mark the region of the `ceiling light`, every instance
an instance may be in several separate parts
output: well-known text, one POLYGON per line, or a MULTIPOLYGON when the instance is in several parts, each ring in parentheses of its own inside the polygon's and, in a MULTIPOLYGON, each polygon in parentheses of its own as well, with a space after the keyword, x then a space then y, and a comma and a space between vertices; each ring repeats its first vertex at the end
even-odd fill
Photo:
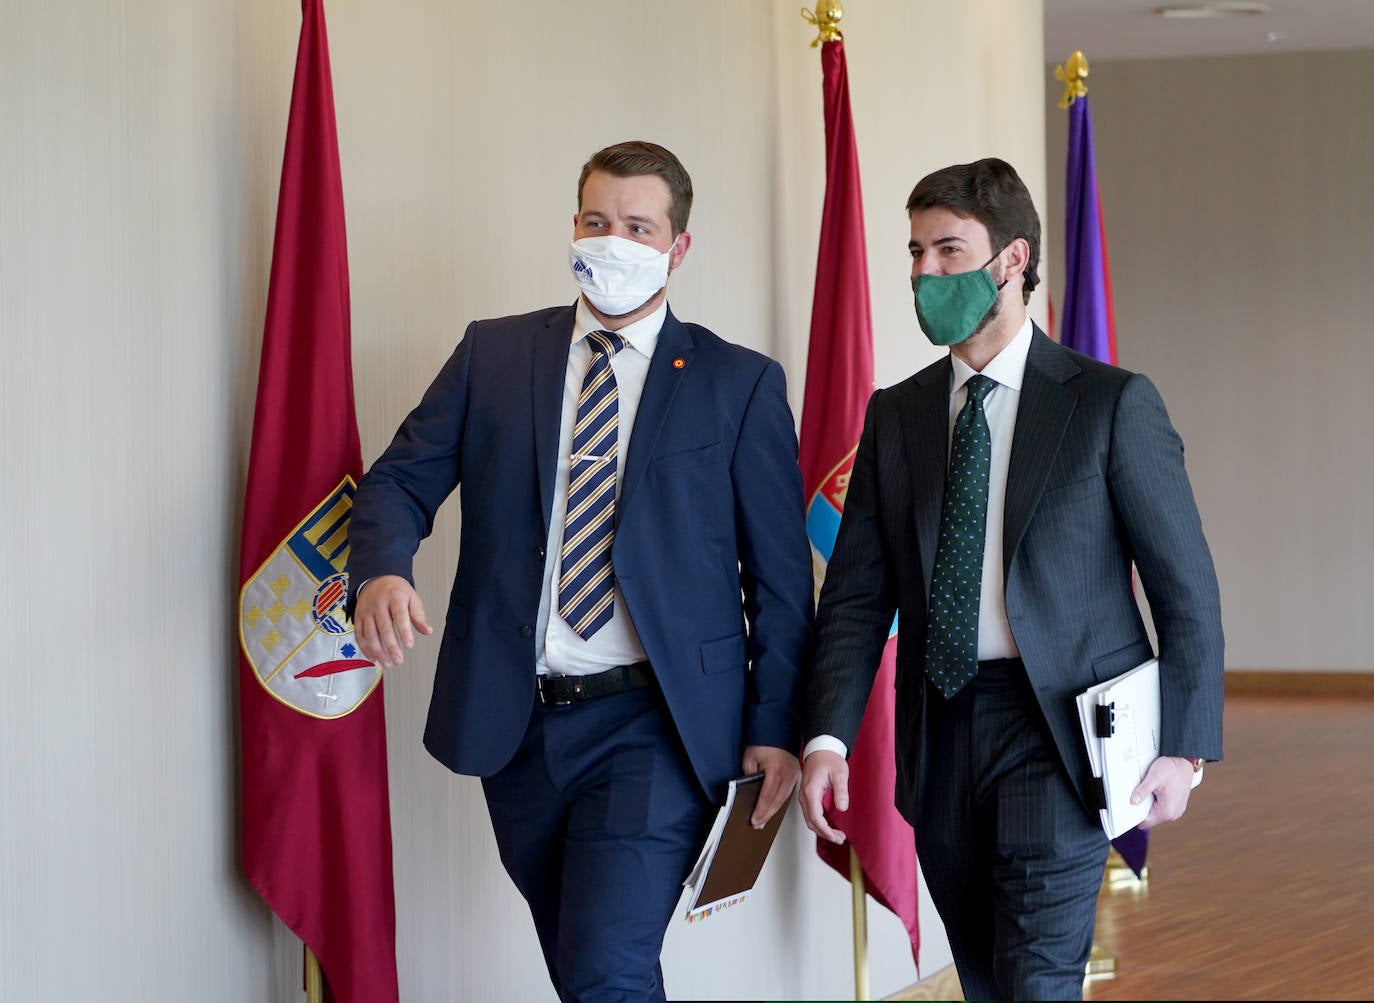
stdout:
POLYGON ((1190 4, 1171 4, 1155 8, 1155 13, 1165 18, 1178 19, 1210 19, 1230 15, 1252 15, 1269 13, 1270 8, 1267 3, 1244 0, 1233 0, 1229 2, 1190 4))
POLYGON ((1156 13, 1165 18, 1178 19, 1206 19, 1220 16, 1220 11, 1208 5, 1170 5, 1156 8, 1156 13))

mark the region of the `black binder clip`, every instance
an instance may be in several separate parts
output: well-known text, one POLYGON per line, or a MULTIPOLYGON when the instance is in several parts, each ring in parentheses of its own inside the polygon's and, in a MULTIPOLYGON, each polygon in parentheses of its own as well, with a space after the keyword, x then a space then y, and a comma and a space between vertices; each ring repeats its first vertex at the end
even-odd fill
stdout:
POLYGON ((1098 737, 1111 737, 1114 733, 1114 702, 1103 705, 1098 705, 1095 709, 1095 726, 1098 737))
POLYGON ((1089 795, 1092 800, 1092 806, 1103 811, 1108 807, 1106 795, 1105 786, 1101 777, 1092 777, 1089 782, 1088 787, 1088 791, 1089 795))

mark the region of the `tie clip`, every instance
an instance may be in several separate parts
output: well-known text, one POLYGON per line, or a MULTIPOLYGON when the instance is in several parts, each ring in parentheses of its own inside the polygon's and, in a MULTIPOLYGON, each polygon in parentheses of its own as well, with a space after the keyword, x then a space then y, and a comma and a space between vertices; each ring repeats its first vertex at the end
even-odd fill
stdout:
POLYGON ((573 462, 583 461, 604 462, 614 458, 614 456, 609 456, 579 453, 571 453, 569 459, 573 462))

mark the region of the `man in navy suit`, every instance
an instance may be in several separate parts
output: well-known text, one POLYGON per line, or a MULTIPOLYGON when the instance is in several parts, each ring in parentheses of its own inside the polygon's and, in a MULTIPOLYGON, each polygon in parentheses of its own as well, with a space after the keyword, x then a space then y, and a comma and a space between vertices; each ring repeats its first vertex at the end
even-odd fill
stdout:
POLYGON ((913 289, 919 325, 934 344, 951 347, 947 357, 870 399, 837 539, 820 596, 815 655, 809 683, 801 802, 810 827, 826 840, 844 841, 823 814, 825 801, 849 808, 847 754, 859 727, 894 612, 899 614, 895 713, 896 805, 913 826, 922 870, 943 920, 966 999, 1081 999, 1108 841, 1098 817, 1074 696, 1134 667, 1155 654, 1133 590, 1132 567, 1137 569, 1158 635, 1162 722, 1160 754, 1132 796, 1153 801, 1144 828, 1182 816, 1204 761, 1221 759, 1223 648, 1218 583, 1184 466, 1182 443, 1149 379, 1065 349, 1049 339, 1027 316, 1026 305, 1037 282, 1040 225, 1030 194, 1009 164, 989 159, 939 170, 918 182, 908 201, 913 289))
POLYGON ((811 639, 813 588, 793 418, 778 363, 676 318, 668 308, 665 285, 690 248, 691 179, 673 153, 652 143, 628 141, 593 154, 581 172, 569 259, 581 295, 574 305, 472 323, 442 371, 357 488, 350 530, 352 611, 362 652, 386 668, 400 665, 417 632, 432 632, 412 581, 412 558, 446 496, 460 488, 461 541, 424 739, 429 752, 453 771, 481 777, 503 864, 530 907, 552 981, 565 1001, 665 1000, 659 957, 666 928, 729 779, 742 774, 766 774, 753 822, 760 826, 784 805, 799 777, 798 677, 811 639))

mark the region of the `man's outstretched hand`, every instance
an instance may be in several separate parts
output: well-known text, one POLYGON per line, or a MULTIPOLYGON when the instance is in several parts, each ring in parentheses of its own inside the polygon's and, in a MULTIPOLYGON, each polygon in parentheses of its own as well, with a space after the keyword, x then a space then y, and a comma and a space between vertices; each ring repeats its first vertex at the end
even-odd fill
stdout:
POLYGON ((434 629, 428 624, 420 598, 414 588, 405 578, 395 575, 385 575, 367 581, 360 590, 353 618, 356 638, 363 654, 383 668, 390 668, 402 664, 405 651, 413 647, 415 631, 428 636, 434 629))

